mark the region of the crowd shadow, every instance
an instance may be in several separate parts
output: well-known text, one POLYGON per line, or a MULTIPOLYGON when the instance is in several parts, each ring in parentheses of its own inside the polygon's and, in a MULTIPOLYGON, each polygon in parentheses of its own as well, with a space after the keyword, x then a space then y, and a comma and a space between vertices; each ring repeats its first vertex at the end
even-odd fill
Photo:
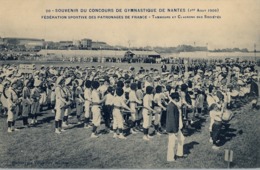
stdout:
POLYGON ((184 125, 183 132, 184 136, 188 137, 189 136, 193 135, 195 133, 201 132, 202 127, 206 126, 205 125, 206 119, 205 117, 198 117, 200 118, 196 118, 196 119, 191 125, 189 122, 189 126, 185 120, 184 125))

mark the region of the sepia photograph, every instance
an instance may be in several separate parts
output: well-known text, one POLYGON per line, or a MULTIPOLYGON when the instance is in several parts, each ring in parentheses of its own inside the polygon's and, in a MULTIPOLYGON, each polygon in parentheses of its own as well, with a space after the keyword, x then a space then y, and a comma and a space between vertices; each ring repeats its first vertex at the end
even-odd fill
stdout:
POLYGON ((30 0, 2 0, 0 8, 0 169, 102 169, 221 169, 260 168, 260 101, 259 97, 260 71, 260 1, 256 0, 125 0, 44 0, 40 1, 30 0))

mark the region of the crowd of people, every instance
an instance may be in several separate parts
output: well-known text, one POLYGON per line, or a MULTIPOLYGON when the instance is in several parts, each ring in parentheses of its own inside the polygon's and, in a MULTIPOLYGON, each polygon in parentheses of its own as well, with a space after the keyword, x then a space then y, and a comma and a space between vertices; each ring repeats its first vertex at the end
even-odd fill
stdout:
POLYGON ((55 127, 54 132, 61 135, 70 125, 70 121, 69 117, 75 112, 75 116, 78 124, 84 124, 84 129, 92 128, 91 138, 99 138, 98 130, 102 123, 104 123, 107 131, 114 133, 112 138, 126 139, 125 132, 125 127, 130 128, 130 134, 143 133, 143 139, 147 141, 152 140, 154 134, 157 135, 168 134, 169 138, 167 158, 168 161, 175 161, 174 156, 183 157, 183 146, 185 137, 182 132, 195 122, 201 117, 209 115, 210 119, 210 128, 209 140, 213 145, 213 149, 219 149, 219 140, 222 124, 230 120, 233 116, 233 110, 242 106, 246 103, 251 103, 253 109, 257 109, 257 104, 259 95, 257 82, 259 79, 258 73, 253 64, 241 63, 237 62, 223 63, 214 62, 210 63, 204 61, 193 64, 179 64, 172 67, 170 71, 164 65, 162 71, 154 68, 146 69, 142 67, 138 68, 133 67, 122 69, 118 67, 93 66, 91 67, 62 67, 46 66, 42 65, 39 70, 35 67, 32 73, 26 73, 19 71, 19 66, 5 64, 0 67, 0 80, 1 112, 7 115, 7 120, 8 132, 11 133, 20 129, 15 128, 15 123, 20 116, 25 127, 33 127, 38 121, 37 115, 41 112, 44 107, 52 111, 53 116, 55 116, 55 127), (174 149, 176 141, 178 145, 176 155, 174 149), (155 129, 152 135, 151 128, 155 129))

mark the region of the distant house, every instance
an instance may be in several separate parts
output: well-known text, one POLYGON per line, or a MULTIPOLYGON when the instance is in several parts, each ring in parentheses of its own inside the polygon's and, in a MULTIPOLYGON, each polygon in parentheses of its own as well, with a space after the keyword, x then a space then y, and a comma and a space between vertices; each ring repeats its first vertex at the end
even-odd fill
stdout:
POLYGON ((96 41, 97 42, 93 41, 92 41, 91 48, 95 50, 109 50, 113 49, 113 47, 104 42, 96 41))
POLYGON ((160 54, 154 51, 134 51, 131 50, 127 51, 125 55, 126 57, 137 58, 152 58, 156 59, 157 58, 161 58, 160 54))
POLYGON ((3 38, 3 41, 4 45, 5 45, 12 48, 26 48, 28 50, 35 50, 35 49, 39 50, 43 48, 44 46, 44 41, 45 43, 44 39, 25 38, 14 38, 6 37, 8 38, 3 38))
POLYGON ((90 39, 82 39, 81 41, 81 45, 82 49, 91 49, 92 47, 92 40, 90 39))
POLYGON ((73 41, 60 41, 59 44, 59 49, 67 49, 68 47, 72 47, 73 45, 73 41))

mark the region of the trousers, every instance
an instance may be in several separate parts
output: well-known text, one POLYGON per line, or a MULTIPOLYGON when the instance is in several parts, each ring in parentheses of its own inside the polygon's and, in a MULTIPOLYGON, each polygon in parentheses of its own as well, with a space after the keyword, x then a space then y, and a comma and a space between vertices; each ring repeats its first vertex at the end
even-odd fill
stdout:
POLYGON ((170 160, 174 158, 175 154, 175 149, 176 151, 175 146, 177 142, 177 151, 176 155, 179 156, 183 156, 183 151, 184 139, 185 139, 181 131, 179 129, 178 133, 169 133, 168 144, 167 156, 167 160, 170 160))

